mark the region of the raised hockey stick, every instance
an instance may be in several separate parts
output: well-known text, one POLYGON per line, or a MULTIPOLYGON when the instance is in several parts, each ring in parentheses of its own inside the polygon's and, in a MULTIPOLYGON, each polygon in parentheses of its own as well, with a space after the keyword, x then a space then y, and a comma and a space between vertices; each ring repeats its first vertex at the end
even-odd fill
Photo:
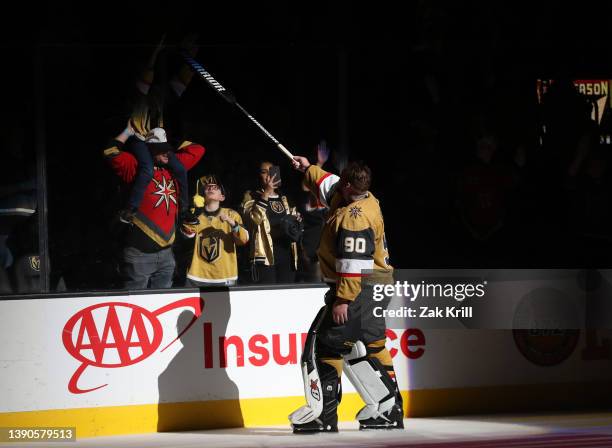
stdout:
POLYGON ((190 54, 183 52, 181 55, 185 61, 192 69, 196 73, 205 81, 220 95, 228 102, 234 105, 256 125, 292 162, 293 160, 293 155, 268 131, 245 109, 236 101, 235 97, 212 76, 209 72, 205 70, 203 66, 193 58, 190 54))

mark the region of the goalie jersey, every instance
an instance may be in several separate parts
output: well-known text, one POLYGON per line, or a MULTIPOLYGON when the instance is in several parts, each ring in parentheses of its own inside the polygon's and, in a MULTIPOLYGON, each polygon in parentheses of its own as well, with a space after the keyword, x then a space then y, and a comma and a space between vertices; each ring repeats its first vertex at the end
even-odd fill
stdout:
POLYGON ((238 276, 236 247, 246 244, 249 240, 248 231, 243 227, 241 217, 236 211, 225 208, 220 208, 214 212, 203 211, 198 217, 199 225, 183 225, 182 230, 183 234, 190 238, 195 238, 194 251, 190 268, 187 274, 188 278, 197 282, 209 283, 230 284, 236 281, 238 276), (219 218, 219 214, 224 214, 234 220, 239 227, 232 229, 229 223, 223 221, 219 218))
POLYGON ((365 270, 383 271, 385 277, 390 277, 393 268, 389 265, 388 253, 384 229, 384 223, 378 200, 369 191, 365 198, 346 204, 340 192, 336 190, 340 178, 323 170, 315 165, 311 165, 305 173, 305 183, 317 198, 320 204, 329 208, 327 219, 321 237, 320 245, 317 253, 325 282, 336 283, 336 296, 344 299, 353 300, 361 293, 361 281, 365 270))

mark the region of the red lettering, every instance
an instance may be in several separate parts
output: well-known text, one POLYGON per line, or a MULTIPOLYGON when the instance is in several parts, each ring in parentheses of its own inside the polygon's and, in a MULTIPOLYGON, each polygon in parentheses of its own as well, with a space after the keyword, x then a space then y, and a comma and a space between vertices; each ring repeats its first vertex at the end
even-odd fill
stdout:
POLYGON ((131 318, 128 325, 127 336, 120 346, 116 337, 124 338, 116 313, 114 305, 112 308, 116 323, 114 324, 112 329, 115 340, 118 346, 118 348, 122 362, 130 362, 129 347, 140 347, 143 354, 147 354, 155 350, 147 332, 142 313, 135 310, 131 313, 131 318), (136 342, 134 341, 132 336, 135 329, 137 336, 136 342))
POLYGON ((208 369, 213 367, 213 355, 212 332, 212 323, 208 322, 204 322, 204 329, 203 333, 204 339, 204 367, 208 369))
MULTIPOLYGON (((386 330, 386 335, 389 340, 393 341, 397 339, 397 335, 393 330, 389 329, 386 330)), ((389 351, 391 358, 395 357, 398 351, 396 348, 391 348, 389 351)))
POLYGON ((242 339, 238 336, 232 336, 227 338, 222 336, 223 337, 219 337, 219 345, 220 367, 225 369, 227 366, 227 349, 230 344, 234 344, 236 348, 236 359, 238 367, 244 367, 244 345, 242 339))
POLYGON ((251 364, 257 367, 266 365, 269 360, 269 354, 268 350, 264 347, 257 345, 258 341, 265 345, 268 341, 268 338, 261 334, 257 334, 250 338, 249 343, 249 349, 254 355, 258 355, 261 357, 254 356, 248 357, 251 364))
MULTIPOLYGON (((122 333, 115 307, 111 305, 108 310, 107 316, 103 332, 101 343, 102 350, 104 351, 108 348, 116 348, 117 350, 122 364, 128 364, 130 360, 129 354, 125 342, 124 336, 122 333), (114 343, 108 343, 108 337, 110 332, 112 332, 114 343)), ((127 339, 129 342, 133 331, 133 323, 136 312, 131 312, 130 327, 127 339)), ((102 359, 96 359, 97 362, 102 362, 102 359)))
POLYGON ((292 333, 289 336, 289 354, 286 356, 281 355, 280 350, 280 335, 276 334, 273 335, 272 345, 273 351, 273 357, 275 362, 280 365, 292 364, 296 364, 297 362, 296 334, 292 333))
POLYGON ((81 354, 81 351, 85 349, 92 349, 96 363, 101 363, 104 351, 104 347, 100 344, 100 340, 94 320, 91 312, 84 312, 81 319, 81 326, 80 326, 75 347, 76 354, 81 354), (89 344, 84 344, 83 338, 86 332, 89 340, 89 344))
MULTIPOLYGON (((288 348, 280 347, 285 334, 272 334, 271 337, 263 334, 256 334, 248 338, 235 335, 226 337, 219 336, 219 368, 228 368, 228 347, 233 346, 234 350, 229 357, 234 353, 236 358, 236 367, 245 367, 245 357, 248 357, 249 364, 255 367, 262 367, 268 365, 270 361, 279 366, 295 364, 299 363, 298 336, 301 340, 302 350, 307 338, 307 333, 290 333, 286 335, 289 344, 288 348), (245 346, 248 351, 245 355, 245 346)), ((389 347, 389 353, 393 359, 400 353, 413 360, 422 357, 425 351, 426 340, 423 332, 418 329, 406 329, 400 335, 397 330, 386 329, 386 336, 389 340, 394 342, 395 347, 389 347)), ((213 334, 213 324, 205 321, 203 325, 204 331, 204 365, 206 369, 214 368, 213 334)))
POLYGON ((411 359, 417 359, 421 357, 424 353, 424 349, 420 348, 413 350, 409 347, 420 347, 425 345, 425 337, 422 331, 418 329, 407 329, 402 335, 400 341, 400 345, 401 349, 405 356, 411 359))
POLYGON ((189 328, 201 314, 204 303, 199 297, 192 297, 169 304, 153 312, 129 303, 117 302, 105 303, 92 306, 82 310, 74 315, 66 322, 62 335, 62 341, 67 351, 76 359, 82 363, 72 376, 68 384, 68 389, 71 393, 78 394, 89 392, 96 390, 107 385, 82 390, 78 385, 78 380, 88 366, 118 368, 137 363, 151 355, 159 346, 163 337, 163 330, 157 315, 178 307, 187 306, 194 308, 197 314, 180 334, 162 350, 162 352, 180 338, 189 328), (117 307, 130 309, 130 317, 125 335, 117 313, 117 307), (92 314, 92 310, 106 311, 105 319, 101 338, 92 314), (116 350, 120 362, 104 363, 106 349, 116 350), (136 357, 132 358, 130 351, 133 347, 140 348, 141 353, 136 357), (149 335, 144 320, 145 317, 153 328, 153 334, 149 335), (91 350, 93 354, 93 359, 84 357, 83 350, 91 350), (76 337, 76 343, 73 343, 75 326, 80 323, 76 337))
POLYGON ((129 322, 126 336, 123 334, 117 313, 114 305, 109 305, 101 339, 97 331, 96 325, 91 312, 84 312, 81 319, 81 326, 79 330, 75 347, 77 353, 81 353, 83 349, 90 349, 93 351, 95 364, 108 367, 117 365, 118 364, 108 365, 103 363, 104 354, 107 349, 116 349, 120 359, 120 365, 128 365, 139 359, 146 357, 154 349, 148 335, 140 312, 133 310, 129 322), (143 353, 134 359, 130 358, 129 347, 140 347, 143 353), (89 343, 84 343, 85 334, 89 340, 89 343), (112 342, 108 339, 112 335, 112 342), (133 336, 136 331, 136 337, 133 336))

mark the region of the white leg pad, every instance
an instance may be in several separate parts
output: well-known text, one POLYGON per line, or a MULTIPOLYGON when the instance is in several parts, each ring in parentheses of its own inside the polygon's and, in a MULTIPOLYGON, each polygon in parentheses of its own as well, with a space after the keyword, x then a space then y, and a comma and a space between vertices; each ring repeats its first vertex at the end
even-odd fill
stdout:
POLYGON ((366 406, 358 413, 357 418, 361 420, 381 417, 385 418, 382 414, 390 410, 395 403, 395 398, 393 392, 392 393, 381 379, 382 373, 372 366, 371 362, 367 358, 367 351, 365 346, 362 341, 357 341, 353 347, 351 353, 344 357, 344 370, 347 376, 366 404, 366 406), (390 395, 392 397, 384 399, 390 395))
POLYGON ((321 414, 323 410, 323 399, 320 386, 320 380, 317 368, 315 362, 315 368, 308 374, 306 365, 302 364, 302 371, 304 382, 305 396, 308 404, 301 407, 289 415, 289 420, 295 424, 301 424, 308 423, 318 418, 321 414))
POLYGON ((320 376, 318 371, 315 353, 316 339, 317 332, 326 312, 326 305, 319 310, 319 311, 313 322, 309 331, 301 361, 302 372, 304 384, 304 388, 307 404, 301 407, 289 415, 289 420, 295 424, 304 424, 318 419, 322 412, 324 407, 320 376))

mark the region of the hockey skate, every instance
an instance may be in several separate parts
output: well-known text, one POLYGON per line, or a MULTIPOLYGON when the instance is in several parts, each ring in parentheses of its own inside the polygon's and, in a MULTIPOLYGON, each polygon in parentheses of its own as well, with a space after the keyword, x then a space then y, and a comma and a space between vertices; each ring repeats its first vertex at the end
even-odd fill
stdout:
MULTIPOLYGON (((395 388, 395 403, 390 410, 377 417, 372 417, 359 420, 359 430, 382 429, 404 429, 403 418, 403 400, 396 383, 395 388)), ((361 412, 357 415, 358 419, 361 412)))
POLYGON ((347 376, 366 404, 359 412, 356 417, 360 424, 360 430, 367 429, 403 429, 403 401, 396 381, 388 373, 388 368, 382 365, 378 359, 368 357, 365 344, 361 341, 357 341, 349 354, 344 355, 344 370, 347 376))
POLYGON ((319 371, 321 385, 320 389, 316 381, 311 381, 310 386, 312 396, 316 399, 318 394, 323 401, 322 408, 319 416, 313 419, 315 411, 309 406, 304 406, 293 413, 290 417, 294 434, 325 432, 338 432, 337 421, 338 423, 337 408, 341 398, 341 385, 335 369, 328 365, 321 363, 319 371), (296 423, 296 421, 305 421, 305 423, 296 423))

